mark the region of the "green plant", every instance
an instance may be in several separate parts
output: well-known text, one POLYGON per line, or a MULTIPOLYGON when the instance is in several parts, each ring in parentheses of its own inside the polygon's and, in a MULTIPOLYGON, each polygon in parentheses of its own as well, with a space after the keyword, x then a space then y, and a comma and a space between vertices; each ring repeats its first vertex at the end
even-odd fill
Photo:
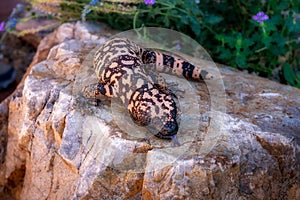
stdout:
POLYGON ((72 14, 73 18, 82 18, 86 20, 98 20, 105 21, 114 27, 123 30, 145 26, 152 26, 170 28, 184 33, 197 40, 210 54, 215 61, 241 69, 256 73, 261 76, 271 78, 284 83, 300 88, 300 0, 256 0, 242 1, 238 0, 224 1, 216 0, 212 1, 204 0, 123 0, 76 0, 72 1, 60 0, 55 0, 60 2, 62 17, 64 13, 72 14))
POLYGON ((250 72, 254 72, 262 76, 274 79, 300 88, 300 0, 290 1, 280 1, 276 0, 262 1, 241 1, 237 0, 229 1, 201 1, 166 0, 162 1, 158 1, 152 6, 142 6, 136 13, 134 20, 133 26, 138 27, 142 25, 147 26, 163 26, 174 29, 188 34, 202 44, 211 54, 216 61, 241 69, 245 69, 250 72), (260 20, 259 15, 264 13, 263 20, 260 20))

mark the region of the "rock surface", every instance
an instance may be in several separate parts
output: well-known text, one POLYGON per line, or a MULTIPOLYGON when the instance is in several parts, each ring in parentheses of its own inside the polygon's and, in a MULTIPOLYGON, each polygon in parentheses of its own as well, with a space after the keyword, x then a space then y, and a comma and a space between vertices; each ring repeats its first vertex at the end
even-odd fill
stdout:
MULTIPOLYGON (((96 107, 79 95, 81 67, 90 65, 90 56, 94 48, 106 40, 112 34, 102 25, 78 24, 65 24, 41 42, 33 63, 27 73, 26 77, 15 92, 0 105, 0 199, 292 199, 300 199, 300 90, 226 68, 220 68, 226 90, 226 101, 224 106, 228 112, 203 114, 195 113, 182 120, 197 120, 200 125, 198 129, 199 135, 189 135, 194 124, 187 125, 179 135, 181 144, 178 148, 171 146, 169 141, 164 141, 151 137, 147 139, 136 137, 143 133, 143 129, 136 128, 122 131, 122 123, 116 125, 116 121, 125 122, 126 126, 131 126, 122 109, 118 104, 105 99, 96 107), (216 138, 205 138, 210 124, 210 119, 217 116, 217 121, 222 125, 221 129, 215 129, 216 138), (207 141, 215 141, 208 151, 203 150, 207 141)), ((200 111, 205 113, 210 108, 208 92, 201 83, 191 83, 197 90, 199 97, 195 105, 190 102, 182 105, 193 111, 195 106, 200 104, 200 111)), ((86 79, 94 79, 86 75, 86 79)))

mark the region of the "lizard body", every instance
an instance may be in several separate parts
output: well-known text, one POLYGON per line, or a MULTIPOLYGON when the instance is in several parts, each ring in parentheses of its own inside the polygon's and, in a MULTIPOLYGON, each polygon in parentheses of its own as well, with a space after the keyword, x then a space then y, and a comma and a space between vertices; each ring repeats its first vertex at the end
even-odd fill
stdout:
POLYGON ((125 38, 113 38, 102 45, 97 51, 94 57, 94 67, 96 74, 100 82, 85 87, 83 91, 83 95, 88 98, 94 98, 99 99, 101 95, 118 98, 126 105, 129 112, 134 121, 138 124, 144 126, 150 125, 157 130, 157 137, 165 139, 172 139, 178 133, 178 124, 176 120, 177 114, 177 108, 172 93, 163 87, 156 83, 154 79, 145 72, 144 66, 151 63, 158 72, 172 73, 176 75, 183 75, 185 78, 195 80, 211 79, 212 75, 205 71, 178 57, 169 55, 149 49, 145 49, 125 38))

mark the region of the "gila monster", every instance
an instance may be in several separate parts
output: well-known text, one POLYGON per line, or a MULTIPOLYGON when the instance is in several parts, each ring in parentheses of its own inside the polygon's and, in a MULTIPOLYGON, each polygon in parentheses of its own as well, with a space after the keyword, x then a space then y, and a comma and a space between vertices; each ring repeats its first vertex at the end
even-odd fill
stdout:
POLYGON ((176 135, 178 131, 178 124, 176 120, 177 114, 177 108, 171 92, 158 84, 154 80, 150 75, 145 72, 145 64, 152 64, 157 72, 172 73, 176 75, 183 75, 185 78, 195 80, 211 79, 212 75, 205 71, 178 57, 169 55, 149 49, 143 48, 134 43, 128 39, 124 38, 114 38, 101 45, 94 56, 94 69, 100 82, 86 86, 83 90, 83 97, 99 99, 101 95, 119 98, 128 110, 135 123, 142 126, 149 126, 155 128, 157 138, 168 139, 173 139, 176 135))

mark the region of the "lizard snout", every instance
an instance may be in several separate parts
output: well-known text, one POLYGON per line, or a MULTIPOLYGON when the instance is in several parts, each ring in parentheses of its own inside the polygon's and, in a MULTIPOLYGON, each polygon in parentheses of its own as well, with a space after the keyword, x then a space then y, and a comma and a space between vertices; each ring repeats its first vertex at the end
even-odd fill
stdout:
POLYGON ((168 121, 159 132, 156 136, 163 139, 172 139, 174 135, 176 135, 178 131, 178 123, 175 121, 168 121))

